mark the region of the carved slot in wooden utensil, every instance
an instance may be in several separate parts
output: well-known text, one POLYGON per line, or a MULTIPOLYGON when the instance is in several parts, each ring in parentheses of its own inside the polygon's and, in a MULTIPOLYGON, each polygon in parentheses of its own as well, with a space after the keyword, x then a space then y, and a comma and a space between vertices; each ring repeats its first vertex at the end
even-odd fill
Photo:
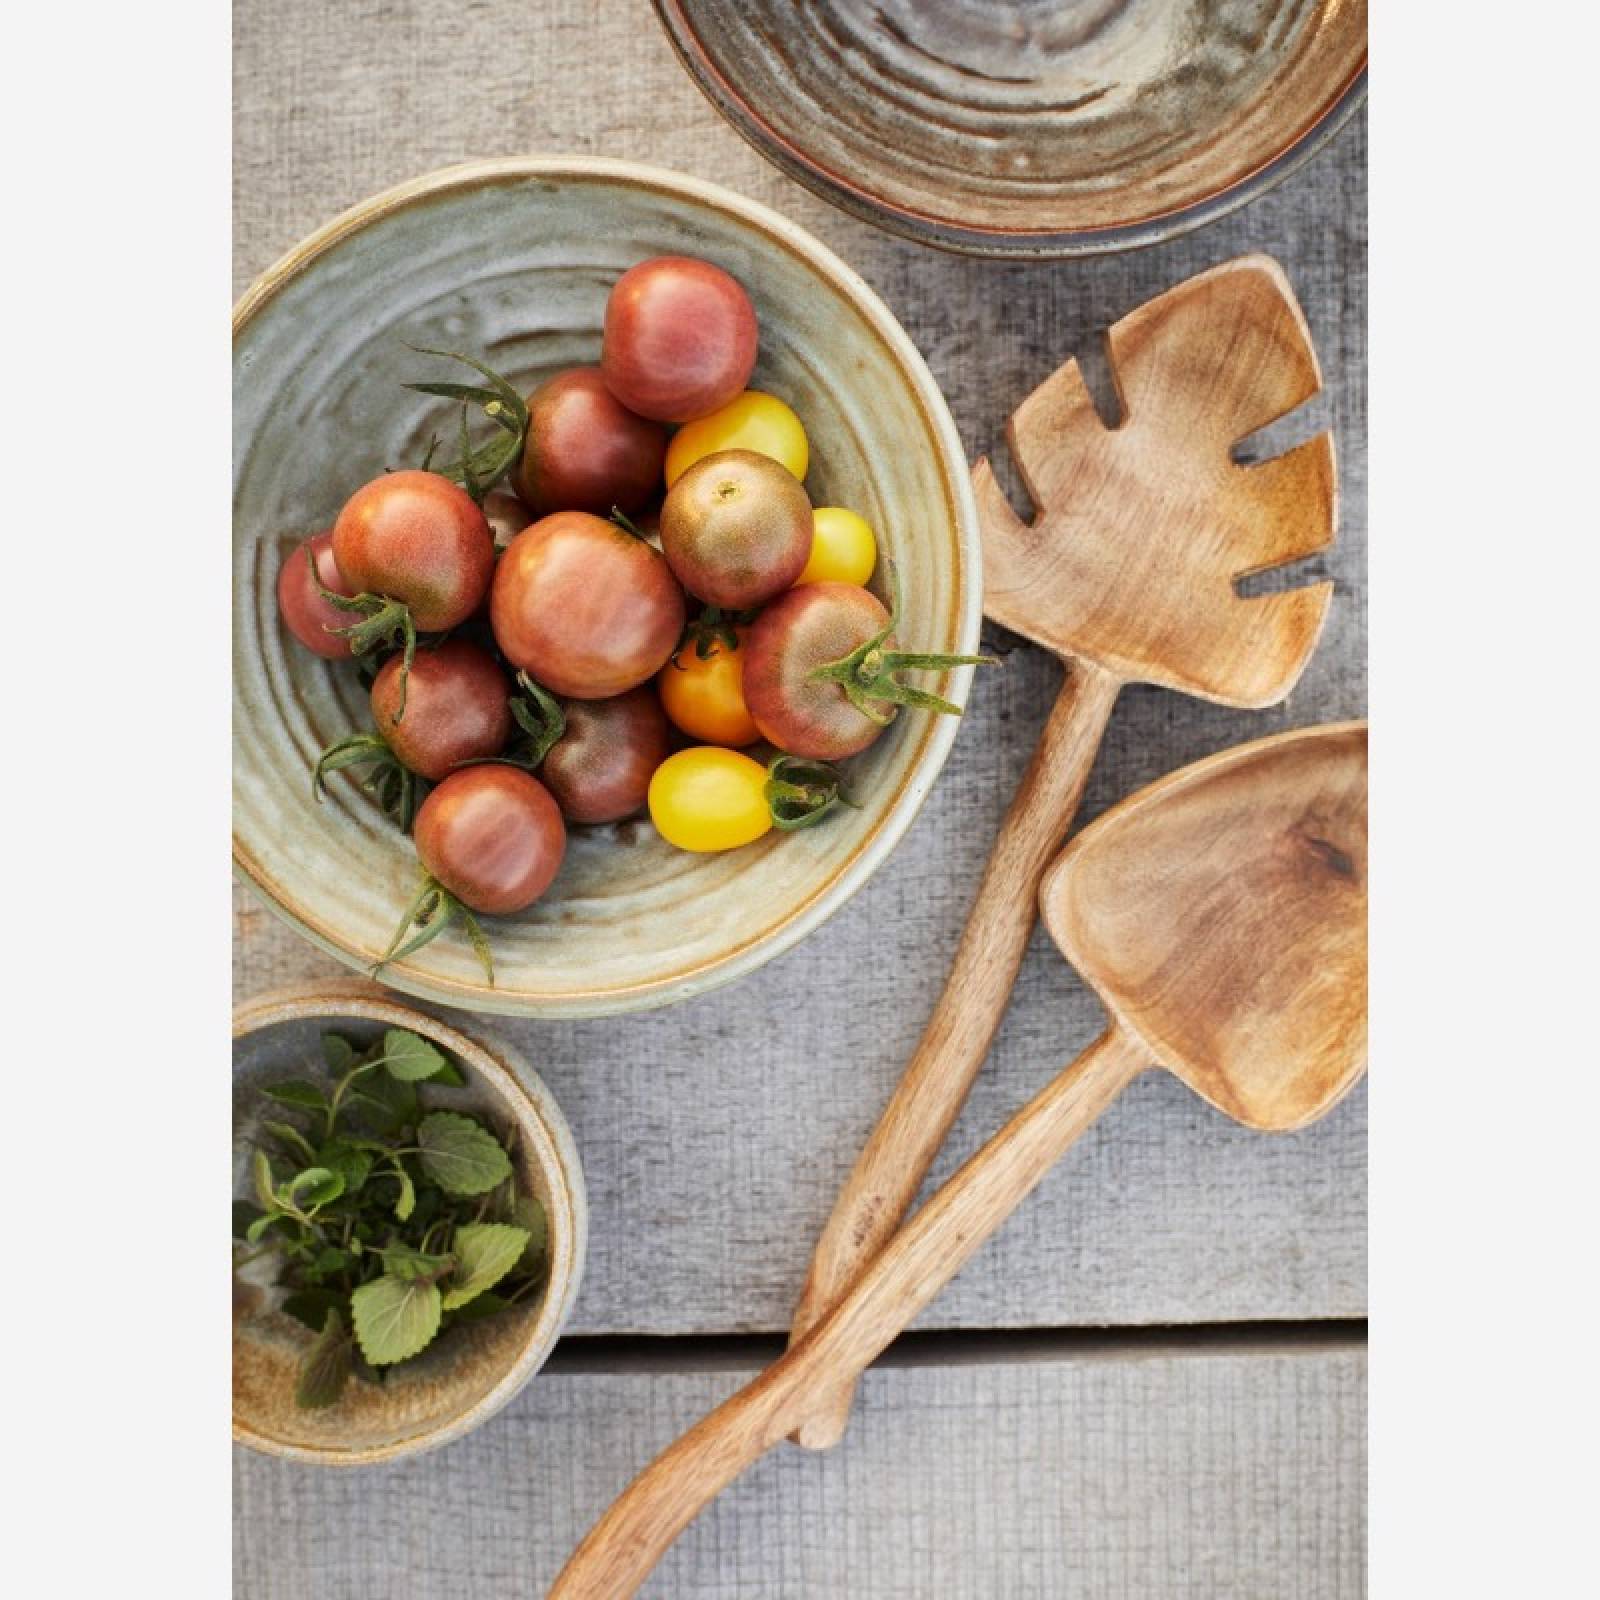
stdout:
MULTIPOLYGON (((983 530, 986 614, 1065 659, 1067 677, 995 845, 934 1015, 838 1200, 814 1253, 790 1336, 798 1341, 848 1289, 903 1218, 962 1104, 999 1026, 1034 924, 1040 877, 1069 827, 1122 684, 1143 681, 1242 708, 1269 705, 1288 695, 1315 647, 1332 594, 1327 581, 1246 599, 1234 592, 1239 578, 1315 554, 1332 544, 1337 519, 1333 439, 1321 433, 1280 457, 1245 466, 1232 459, 1235 444, 1306 402, 1321 386, 1318 365, 1303 314, 1278 263, 1260 255, 1238 258, 1180 284, 1118 321, 1107 337, 1122 418, 1114 429, 1100 420, 1076 361, 1067 363, 1024 400, 1007 425, 1009 447, 1036 507, 1031 523, 1015 515, 985 458, 973 470, 983 530)), ((849 1419, 850 1389, 826 1398, 796 1432, 797 1441, 817 1449, 836 1443, 849 1419)))

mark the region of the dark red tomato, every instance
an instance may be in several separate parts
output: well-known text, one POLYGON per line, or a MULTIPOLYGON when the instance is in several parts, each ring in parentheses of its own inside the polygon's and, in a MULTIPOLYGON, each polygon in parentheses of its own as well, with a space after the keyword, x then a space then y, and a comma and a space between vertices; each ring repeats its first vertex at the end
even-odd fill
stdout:
POLYGON ((652 685, 644 685, 612 699, 564 702, 565 732, 544 759, 539 772, 569 822, 588 824, 608 823, 633 815, 645 806, 651 776, 672 751, 670 725, 652 685))
POLYGON ((384 663, 371 686, 371 708, 376 727, 403 766, 434 782, 445 778, 460 762, 499 755, 511 734, 508 679, 488 652, 465 640, 454 638, 417 652, 409 676, 403 715, 399 720, 401 655, 397 654, 384 663))
POLYGON ((631 514, 645 506, 661 486, 667 441, 666 428, 626 409, 607 388, 599 367, 578 367, 554 375, 528 396, 529 422, 522 458, 514 479, 515 492, 538 517, 562 510, 581 510, 604 516, 614 507, 631 514))
POLYGON ((483 510, 490 527, 492 537, 497 548, 502 548, 535 519, 516 495, 505 490, 496 489, 485 496, 483 510))
POLYGON ((685 620, 684 595, 661 553, 611 522, 582 512, 563 512, 539 520, 517 537, 499 559, 491 596, 491 621, 496 641, 507 658, 557 695, 588 700, 617 696, 651 678, 676 648, 685 620))
POLYGON ((357 591, 385 596, 406 604, 419 631, 441 631, 458 625, 473 613, 488 586, 494 566, 493 539, 484 513, 465 491, 437 473, 406 469, 375 479, 356 492, 341 510, 333 531, 333 549, 340 570, 357 591))
POLYGON ((281 567, 277 584, 277 595, 282 623, 299 642, 325 659, 350 659, 350 643, 329 630, 347 628, 359 622, 357 614, 343 612, 322 596, 312 579, 305 552, 310 548, 322 586, 336 593, 351 597, 355 592, 344 579, 334 558, 332 532, 323 532, 297 545, 281 567))
MULTIPOLYGON (((854 585, 826 582, 793 588, 764 610, 751 627, 745 646, 743 683, 746 705, 763 736, 782 751, 809 759, 839 761, 866 748, 885 730, 851 703, 841 682, 811 678, 814 669, 844 659, 888 625, 889 613, 871 592, 854 585)), ((872 701, 875 711, 892 718, 899 708, 887 701, 872 701)))
POLYGON ((668 255, 643 262, 626 271, 613 288, 605 311, 601 366, 606 384, 623 406, 643 416, 666 422, 684 422, 719 409, 746 389, 756 360, 758 333, 756 314, 745 290, 727 272, 705 261, 668 255))
POLYGON ((445 888, 472 911, 490 915, 514 914, 535 902, 554 880, 564 855, 566 835, 560 812, 548 790, 532 774, 505 764, 492 763, 459 769, 443 780, 424 800, 414 824, 414 841, 423 867, 445 888))
POLYGON ((661 547, 675 575, 687 590, 709 604, 738 611, 757 606, 793 586, 810 555, 814 529, 813 509, 805 490, 787 469, 769 456, 737 448, 707 456, 686 470, 668 493, 660 515, 661 547))

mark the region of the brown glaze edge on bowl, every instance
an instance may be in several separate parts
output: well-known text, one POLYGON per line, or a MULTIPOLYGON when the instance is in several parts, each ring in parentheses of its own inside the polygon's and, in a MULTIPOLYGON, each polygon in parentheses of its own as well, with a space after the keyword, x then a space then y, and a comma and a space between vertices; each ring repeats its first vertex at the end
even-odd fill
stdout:
POLYGON ((651 0, 667 36, 691 80, 725 120, 766 160, 825 200, 868 223, 917 242, 953 253, 996 258, 1053 259, 1097 256, 1159 244, 1194 231, 1248 204, 1302 167, 1342 129, 1366 100, 1367 58, 1284 149, 1211 194, 1178 207, 1117 226, 1066 230, 1026 231, 966 224, 886 200, 808 155, 768 123, 719 71, 690 25, 679 0, 651 0))
POLYGON ((483 1081, 504 1106, 533 1153, 550 1192, 549 1273, 544 1296, 519 1356, 502 1379, 481 1399, 445 1425, 385 1445, 351 1450, 318 1450, 274 1439, 233 1418, 233 1440, 261 1452, 301 1462, 344 1467, 376 1464, 438 1448, 463 1436, 504 1407, 541 1368, 554 1346, 574 1304, 581 1282, 587 1243, 587 1198, 579 1154, 571 1133, 552 1096, 537 1074, 503 1045, 473 1038, 431 1015, 398 1002, 376 985, 356 978, 336 978, 278 988, 239 1003, 233 1011, 232 1036, 234 1040, 284 1022, 355 1019, 419 1032, 450 1052, 483 1081))
MULTIPOLYGON (((981 624, 981 560, 977 517, 963 445, 941 394, 920 353, 875 291, 837 255, 780 214, 727 188, 671 170, 608 157, 529 157, 488 158, 439 169, 379 193, 344 212, 288 251, 248 287, 233 309, 233 334, 236 339, 257 312, 318 257, 363 228, 414 203, 446 192, 541 178, 576 178, 647 186, 731 211, 829 280, 860 313, 909 380, 931 442, 940 457, 947 514, 959 537, 950 622, 954 653, 975 653, 981 624)), ((649 982, 592 990, 530 1004, 526 997, 501 999, 493 988, 416 974, 401 966, 385 968, 385 986, 431 1001, 494 1014, 582 1017, 616 1014, 674 1003, 732 982, 792 947, 844 904, 898 845, 926 798, 952 747, 960 718, 932 716, 920 732, 918 758, 884 812, 881 822, 820 889, 755 938, 713 959, 649 982)), ((276 915, 322 950, 342 961, 364 964, 364 953, 352 951, 272 882, 235 835, 232 850, 236 872, 276 915)), ((944 694, 958 706, 967 703, 973 668, 953 672, 944 694)))

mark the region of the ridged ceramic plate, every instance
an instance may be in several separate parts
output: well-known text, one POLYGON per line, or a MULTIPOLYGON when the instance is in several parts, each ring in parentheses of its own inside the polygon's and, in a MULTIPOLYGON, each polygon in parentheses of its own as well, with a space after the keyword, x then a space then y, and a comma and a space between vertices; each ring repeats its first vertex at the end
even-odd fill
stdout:
POLYGON ((1187 231, 1242 204, 1307 159, 1359 105, 1365 86, 1367 0, 803 0, 654 0, 670 38, 692 76, 717 108, 770 160, 829 200, 894 231, 946 248, 992 255, 1071 256, 1149 244, 1187 231))
MULTIPOLYGON (((667 252, 706 257, 731 271, 751 292, 762 328, 754 385, 787 398, 811 435, 813 503, 850 505, 870 520, 901 574, 907 647, 965 654, 976 649, 981 599, 976 519, 963 451, 947 409, 921 358, 885 306, 841 260, 777 214, 715 186, 657 169, 601 159, 559 158, 480 162, 422 178, 358 206, 295 249, 246 292, 235 313, 234 853, 239 871, 301 932, 354 967, 369 967, 386 947, 419 875, 412 847, 348 781, 334 780, 326 803, 314 804, 308 775, 320 748, 370 719, 352 667, 315 658, 283 633, 275 611, 275 576, 298 539, 329 525, 346 496, 385 467, 417 463, 441 414, 399 384, 440 370, 406 344, 471 351, 528 387, 555 368, 595 360, 608 288, 632 262, 667 252)), ((489 989, 466 941, 447 934, 382 974, 389 985, 450 1004, 511 1013, 592 1015, 664 1004, 741 975, 801 939, 861 886, 903 835, 946 757, 959 720, 911 711, 850 767, 859 810, 719 856, 686 855, 664 844, 646 820, 573 832, 557 885, 526 915, 491 922, 498 983, 489 989)), ((963 702, 972 669, 927 684, 963 702)))

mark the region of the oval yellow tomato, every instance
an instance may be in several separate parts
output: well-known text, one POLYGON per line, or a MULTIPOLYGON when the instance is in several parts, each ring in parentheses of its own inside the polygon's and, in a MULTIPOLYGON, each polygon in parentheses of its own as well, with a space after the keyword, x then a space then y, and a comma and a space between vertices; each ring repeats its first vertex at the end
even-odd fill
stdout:
POLYGON ((854 511, 838 507, 817 507, 814 512, 814 532, 810 556, 796 584, 806 584, 831 581, 864 586, 871 577, 877 561, 877 547, 872 527, 854 511))
POLYGON ((686 851, 709 853, 739 847, 762 837, 773 826, 765 791, 768 774, 764 766, 749 757, 721 747, 703 746, 678 751, 657 767, 648 787, 648 808, 656 828, 668 842, 686 851))
POLYGON ((731 649, 723 638, 712 639, 703 658, 696 640, 689 638, 660 671, 657 682, 662 704, 672 722, 684 733, 712 745, 741 747, 754 742, 761 736, 745 704, 743 692, 743 644, 749 629, 735 628, 736 642, 731 649))
POLYGON ((671 438, 665 460, 665 482, 669 489, 686 470, 704 457, 726 450, 746 449, 775 459, 803 482, 809 463, 809 448, 805 430, 793 410, 776 396, 749 389, 716 411, 687 423, 671 438))

